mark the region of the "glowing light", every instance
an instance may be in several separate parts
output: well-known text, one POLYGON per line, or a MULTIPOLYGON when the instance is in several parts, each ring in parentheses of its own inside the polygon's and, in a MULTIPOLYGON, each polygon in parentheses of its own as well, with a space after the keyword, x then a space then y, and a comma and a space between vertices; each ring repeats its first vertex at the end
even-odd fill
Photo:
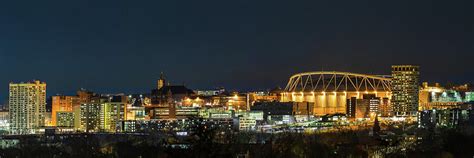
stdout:
POLYGON ((324 91, 321 93, 324 95, 326 95, 326 92, 324 91))

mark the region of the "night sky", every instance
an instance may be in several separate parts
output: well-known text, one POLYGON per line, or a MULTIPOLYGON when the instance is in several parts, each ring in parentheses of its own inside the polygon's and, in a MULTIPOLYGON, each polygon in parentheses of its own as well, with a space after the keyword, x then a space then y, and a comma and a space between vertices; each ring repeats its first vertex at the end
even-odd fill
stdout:
POLYGON ((399 2, 398 0, 365 2, 356 0, 336 1, 271 0, 267 1, 243 0, 218 0, 214 1, 198 0, 132 1, 128 0, 94 1, 29 1, 13 0, 0 3, 0 104, 8 97, 8 83, 39 79, 48 83, 48 95, 60 94, 72 94, 81 87, 99 92, 126 93, 148 92, 156 86, 156 80, 162 70, 173 84, 184 84, 193 89, 209 89, 219 86, 237 90, 254 90, 269 89, 279 85, 284 87, 290 74, 306 71, 333 70, 373 74, 389 74, 391 64, 416 64, 421 66, 422 81, 463 83, 474 81, 474 4, 473 0, 459 1, 431 1, 416 0, 399 2))

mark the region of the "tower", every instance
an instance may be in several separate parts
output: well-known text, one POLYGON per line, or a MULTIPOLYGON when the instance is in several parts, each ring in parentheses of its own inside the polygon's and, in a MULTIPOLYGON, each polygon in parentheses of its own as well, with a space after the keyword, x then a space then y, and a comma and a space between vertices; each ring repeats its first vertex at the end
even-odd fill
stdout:
POLYGON ((418 109, 419 99, 419 86, 418 88, 419 80, 419 66, 411 65, 392 65, 392 99, 391 101, 393 110, 392 110, 395 116, 416 116, 418 109))
POLYGON ((165 78, 163 72, 162 73, 161 71, 160 78, 157 82, 157 89, 160 89, 165 86, 166 80, 165 82, 165 78))

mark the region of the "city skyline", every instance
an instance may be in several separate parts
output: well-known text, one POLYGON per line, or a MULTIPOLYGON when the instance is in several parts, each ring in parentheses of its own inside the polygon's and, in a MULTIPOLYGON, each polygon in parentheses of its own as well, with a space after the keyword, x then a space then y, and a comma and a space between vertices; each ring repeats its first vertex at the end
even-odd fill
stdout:
MULTIPOLYGON (((105 88, 106 90, 100 88, 92 89, 85 87, 77 87, 76 89, 64 90, 61 92, 55 93, 48 91, 46 95, 49 98, 53 96, 64 95, 64 96, 73 95, 79 90, 83 89, 86 90, 91 90, 95 92, 106 94, 149 94, 151 90, 155 88, 157 85, 156 81, 159 80, 162 75, 166 75, 161 72, 159 77, 153 81, 150 86, 143 89, 125 90, 124 91, 124 87, 111 87, 105 88)), ((234 91, 246 92, 255 91, 269 91, 275 88, 284 88, 289 79, 282 79, 281 83, 277 84, 272 87, 267 87, 261 88, 263 87, 251 88, 239 88, 231 86, 230 88, 222 86, 215 86, 200 88, 193 88, 196 86, 186 84, 186 82, 177 83, 172 80, 166 80, 167 84, 184 85, 190 87, 195 90, 212 90, 220 88, 226 88, 227 90, 234 91)), ((456 85, 471 84, 473 83, 468 81, 466 82, 453 82, 449 81, 445 83, 439 83, 443 85, 450 84, 456 85)), ((421 82, 426 82, 430 84, 438 84, 439 82, 420 80, 418 86, 422 87, 421 82)), ((31 79, 33 80, 16 81, 12 81, 8 83, 13 83, 17 82, 20 83, 33 82, 38 79, 31 79)), ((392 76, 390 74, 366 74, 371 75, 392 76)), ((331 70, 331 71, 327 70, 327 72, 350 72, 348 71, 335 71, 331 70)), ((5 99, 8 99, 8 95, 4 97, 6 97, 5 99)), ((305 73, 304 71, 299 73, 305 73)), ((288 75, 289 78, 292 75, 288 75)), ((310 70, 306 72, 311 72, 310 70)), ((47 82, 43 80, 39 80, 42 81, 47 82)), ((420 71, 423 72, 423 69, 420 71)), ((5 103, 5 101, 1 103, 5 103)), ((1 94, 0 97, 1 100, 1 94)))
POLYGON ((474 157, 474 150, 469 150, 474 144, 474 69, 472 65, 474 57, 474 0, 448 1, 317 1, 311 0, 289 1, 285 0, 191 1, 176 1, 82 0, 78 1, 12 1, 0 2, 0 117, 0 157, 243 157, 430 157, 474 157))
POLYGON ((253 2, 248 1, 228 2, 154 2, 146 3, 120 1, 110 2, 85 2, 66 3, 31 2, 31 6, 16 2, 5 2, 0 8, 0 17, 4 19, 0 28, 2 34, 0 48, 0 73, 4 74, 0 81, 0 101, 7 99, 8 83, 38 79, 48 83, 48 96, 59 94, 73 94, 79 87, 106 93, 122 92, 127 93, 140 93, 147 92, 153 87, 161 72, 165 73, 174 84, 184 83, 194 89, 207 89, 220 86, 238 90, 269 89, 286 84, 289 75, 301 72, 326 70, 333 71, 345 71, 369 74, 390 74, 388 67, 398 64, 413 64, 422 67, 420 81, 439 82, 470 83, 474 78, 474 69, 469 69, 474 50, 473 14, 471 8, 472 1, 445 2, 376 2, 368 4, 359 2, 348 1, 345 6, 334 2, 315 2, 311 1, 291 2, 253 2))

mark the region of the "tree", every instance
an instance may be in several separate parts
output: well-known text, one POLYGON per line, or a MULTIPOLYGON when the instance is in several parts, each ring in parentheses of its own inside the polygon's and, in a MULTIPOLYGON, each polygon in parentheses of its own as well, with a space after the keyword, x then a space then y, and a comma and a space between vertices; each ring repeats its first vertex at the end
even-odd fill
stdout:
POLYGON ((381 129, 378 119, 378 116, 376 116, 374 122, 373 131, 374 135, 378 135, 381 129))

